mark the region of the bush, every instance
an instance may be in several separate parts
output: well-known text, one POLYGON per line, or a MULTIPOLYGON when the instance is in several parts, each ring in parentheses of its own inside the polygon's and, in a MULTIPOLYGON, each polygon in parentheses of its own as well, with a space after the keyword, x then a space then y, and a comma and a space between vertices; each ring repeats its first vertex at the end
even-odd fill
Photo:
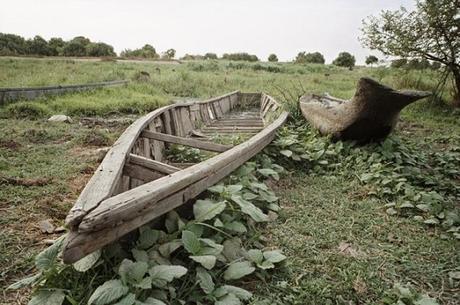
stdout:
POLYGON ((5 109, 6 114, 10 117, 21 119, 25 118, 32 119, 37 119, 45 117, 50 114, 50 110, 46 105, 34 102, 19 102, 8 105, 5 109))
POLYGON ((222 59, 224 59, 234 61, 245 61, 254 62, 259 61, 258 57, 256 55, 252 55, 247 53, 230 53, 232 54, 225 53, 224 55, 223 53, 222 59))
POLYGON ((279 67, 275 66, 265 66, 260 64, 256 64, 252 66, 252 69, 255 71, 264 71, 273 73, 277 73, 281 72, 281 69, 279 67))
POLYGON ((121 52, 120 56, 122 57, 133 58, 145 58, 154 59, 159 58, 159 56, 156 52, 155 48, 149 44, 145 44, 141 49, 137 49, 133 50, 127 49, 121 52))
POLYGON ((334 65, 344 67, 351 69, 354 67, 355 63, 355 57, 349 53, 347 52, 340 52, 338 56, 333 62, 334 65))
POLYGON ((392 61, 391 63, 391 67, 394 68, 401 68, 405 67, 407 63, 407 59, 403 58, 399 59, 397 59, 392 61))
POLYGON ((214 53, 207 53, 204 55, 204 59, 208 59, 217 60, 218 58, 218 56, 214 53))
POLYGON ((276 54, 270 54, 268 58, 268 61, 271 62, 278 62, 278 56, 277 58, 276 54))
POLYGON ((310 53, 303 52, 299 52, 295 60, 295 63, 312 63, 323 64, 325 63, 325 59, 323 55, 322 54, 318 52, 310 53))

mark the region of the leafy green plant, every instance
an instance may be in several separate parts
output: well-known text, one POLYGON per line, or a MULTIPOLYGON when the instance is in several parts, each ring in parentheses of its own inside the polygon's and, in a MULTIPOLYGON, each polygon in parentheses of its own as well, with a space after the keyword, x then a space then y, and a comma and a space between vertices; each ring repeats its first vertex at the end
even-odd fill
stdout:
MULTIPOLYGON (((307 126, 292 126, 283 129, 269 150, 273 156, 286 166, 294 168, 302 167, 313 175, 338 175, 355 183, 361 184, 367 195, 379 199, 388 214, 409 217, 429 225, 438 225, 452 233, 453 237, 460 239, 460 214, 455 204, 460 196, 460 187, 456 181, 460 176, 460 149, 459 145, 453 145, 441 152, 434 152, 420 148, 424 143, 415 143, 392 136, 381 143, 377 143, 365 146, 356 146, 352 143, 341 142, 333 143, 327 138, 319 137, 307 126)), ((430 140, 442 142, 447 140, 440 138, 430 140)), ((458 141, 458 136, 452 136, 448 139, 454 138, 458 141)))
POLYGON ((35 286, 35 291, 31 304, 45 304, 60 305, 66 300, 73 304, 84 303, 91 305, 119 304, 128 305, 151 304, 155 305, 170 304, 240 304, 250 299, 253 294, 242 288, 232 285, 241 279, 256 274, 260 279, 271 275, 267 272, 286 259, 281 251, 266 247, 257 238, 258 223, 270 221, 269 214, 279 210, 276 196, 263 181, 268 178, 279 179, 279 174, 283 172, 283 168, 273 163, 271 159, 263 155, 258 157, 252 162, 247 162, 222 183, 211 187, 207 197, 196 201, 193 207, 193 215, 180 214, 175 211, 168 213, 164 221, 164 230, 158 230, 145 226, 140 228, 138 238, 129 245, 124 246, 125 252, 117 243, 89 255, 71 266, 63 265, 59 259, 63 237, 36 257, 36 265, 39 273, 10 286, 10 290, 29 285, 35 286), (78 282, 93 272, 93 278, 98 278, 98 284, 89 286, 82 296, 74 291, 77 287, 65 286, 59 281, 63 276, 72 277, 74 282, 78 282))

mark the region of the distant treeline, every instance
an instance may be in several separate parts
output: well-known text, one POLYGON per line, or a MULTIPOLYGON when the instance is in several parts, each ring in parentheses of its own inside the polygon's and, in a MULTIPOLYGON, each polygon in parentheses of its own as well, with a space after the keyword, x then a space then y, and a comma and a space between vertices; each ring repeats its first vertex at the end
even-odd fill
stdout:
MULTIPOLYGON (((252 55, 244 52, 240 53, 224 53, 222 57, 220 59, 228 60, 233 61, 244 61, 255 62, 259 61, 259 59, 256 55, 252 55)), ((187 54, 185 55, 180 59, 185 60, 198 60, 215 59, 219 59, 217 55, 214 53, 207 53, 204 55, 195 55, 187 54)))
POLYGON ((65 41, 61 38, 52 38, 48 41, 38 35, 31 39, 26 39, 18 35, 10 34, 0 33, 0 56, 22 56, 26 55, 43 56, 76 56, 83 57, 87 56, 94 57, 107 57, 116 56, 113 47, 111 45, 101 42, 93 42, 89 39, 82 36, 78 36, 69 41, 65 41))

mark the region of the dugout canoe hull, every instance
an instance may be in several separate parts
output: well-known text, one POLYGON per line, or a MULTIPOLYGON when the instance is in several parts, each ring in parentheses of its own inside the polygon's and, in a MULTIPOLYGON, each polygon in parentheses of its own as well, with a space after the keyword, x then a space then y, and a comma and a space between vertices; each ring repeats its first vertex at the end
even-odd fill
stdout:
POLYGON ((406 106, 418 100, 431 95, 431 92, 418 91, 396 90, 381 84, 369 78, 361 78, 358 82, 355 94, 351 100, 343 100, 329 96, 323 96, 312 94, 302 96, 299 101, 299 105, 302 113, 306 120, 323 135, 331 135, 334 140, 350 140, 362 143, 381 140, 388 136, 397 124, 400 112, 406 106))
POLYGON ((138 119, 123 133, 109 151, 84 189, 66 218, 66 225, 70 231, 66 239, 63 252, 64 263, 72 263, 116 240, 126 234, 183 204, 218 182, 259 152, 273 140, 277 129, 283 125, 288 115, 273 98, 263 93, 241 93, 237 91, 205 101, 197 102, 177 103, 160 108, 138 119), (172 143, 219 153, 209 159, 185 168, 171 164, 166 160, 165 147, 172 143), (208 141, 206 135, 220 132, 224 134, 233 133, 247 133, 253 136, 244 142, 233 147, 208 141), (230 115, 240 109, 244 109, 257 106, 258 110, 248 117, 236 118, 230 115))

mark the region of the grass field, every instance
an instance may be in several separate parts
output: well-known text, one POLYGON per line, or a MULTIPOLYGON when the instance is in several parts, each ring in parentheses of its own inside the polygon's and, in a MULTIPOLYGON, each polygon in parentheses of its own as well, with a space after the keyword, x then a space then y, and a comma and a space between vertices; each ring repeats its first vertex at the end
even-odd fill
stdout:
MULTIPOLYGON (((55 61, 44 59, 20 59, 0 58, 0 87, 11 87, 82 83, 119 79, 132 80, 127 86, 41 99, 36 101, 19 101, 0 107, 0 304, 26 304, 29 291, 4 291, 11 282, 34 272, 33 257, 44 246, 44 240, 58 237, 40 233, 38 222, 50 218, 56 226, 62 225, 65 215, 97 166, 97 149, 111 144, 135 117, 177 99, 210 97, 234 90, 267 92, 286 105, 293 115, 292 121, 301 122, 295 107, 297 98, 305 92, 325 92, 343 98, 352 97, 357 79, 367 75, 393 87, 432 90, 436 85, 436 71, 414 71, 359 67, 352 71, 331 66, 282 64, 253 64, 218 61, 188 62, 178 65, 144 63, 55 61), (69 114, 75 121, 70 124, 47 123, 48 115, 69 114), (80 117, 99 116, 106 119, 101 126, 80 124, 80 117), (149 72, 150 80, 138 80, 139 71, 149 72)), ((422 224, 407 216, 400 217, 387 213, 388 204, 403 196, 376 196, 367 191, 375 185, 362 183, 358 176, 364 172, 358 167, 346 167, 347 162, 364 152, 360 151, 347 158, 346 152, 339 152, 332 163, 336 169, 295 166, 288 162, 284 164, 290 173, 274 185, 283 209, 279 218, 260 232, 270 243, 282 249, 288 257, 286 267, 258 283, 243 283, 255 292, 255 302, 273 304, 394 304, 402 297, 392 287, 398 283, 436 299, 441 304, 457 304, 460 297, 460 242, 442 226, 422 224)), ((409 147, 417 160, 416 167, 424 162, 436 168, 423 174, 424 179, 432 174, 437 179, 432 186, 417 186, 418 191, 422 189, 439 191, 447 209, 458 211, 460 203, 460 191, 454 188, 460 184, 460 115, 445 105, 422 101, 405 109, 394 138, 402 143, 393 152, 409 147)), ((307 146, 318 141, 315 137, 303 140, 307 146)), ((442 96, 448 100, 450 93, 446 88, 442 96)))

